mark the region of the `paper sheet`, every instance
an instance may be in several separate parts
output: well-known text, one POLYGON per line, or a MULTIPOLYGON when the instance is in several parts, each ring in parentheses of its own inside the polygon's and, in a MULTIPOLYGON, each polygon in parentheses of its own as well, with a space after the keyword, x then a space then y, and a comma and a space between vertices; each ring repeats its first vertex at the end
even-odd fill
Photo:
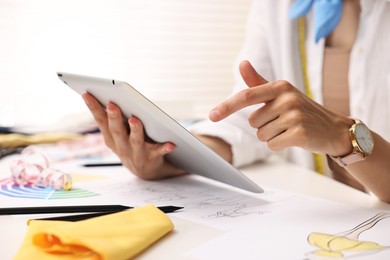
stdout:
POLYGON ((246 227, 234 228, 229 232, 186 253, 193 259, 298 259, 302 260, 335 259, 370 259, 381 260, 390 259, 390 212, 354 207, 337 203, 305 197, 297 197, 279 211, 250 222, 246 227))
POLYGON ((197 259, 219 258, 228 259, 321 259, 324 255, 331 259, 371 259, 382 259, 383 254, 386 259, 390 259, 390 232, 390 212, 381 210, 362 208, 314 198, 265 187, 265 194, 255 194, 243 191, 194 175, 190 175, 158 181, 142 181, 121 167, 81 168, 72 163, 59 165, 63 171, 69 172, 75 180, 74 190, 67 192, 48 191, 44 197, 40 194, 45 192, 36 187, 17 187, 11 184, 4 175, 0 182, 0 202, 2 206, 72 205, 103 204, 120 204, 132 206, 140 206, 151 203, 160 206, 172 205, 185 207, 181 211, 173 213, 175 217, 182 218, 218 229, 223 230, 225 234, 188 252, 188 256, 197 259), (357 226, 354 235, 342 233, 357 226))

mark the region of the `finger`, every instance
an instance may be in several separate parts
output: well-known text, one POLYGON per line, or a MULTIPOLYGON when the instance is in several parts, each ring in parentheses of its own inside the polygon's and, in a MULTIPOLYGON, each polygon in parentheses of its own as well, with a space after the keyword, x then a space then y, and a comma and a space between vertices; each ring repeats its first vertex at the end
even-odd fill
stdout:
MULTIPOLYGON (((264 101, 263 99, 258 100, 259 96, 261 99, 264 91, 257 92, 259 90, 253 91, 244 90, 219 105, 210 112, 209 117, 213 122, 219 121, 225 118, 231 114, 245 107, 256 104, 262 103, 269 100, 267 97, 264 101)), ((263 78, 260 74, 258 74, 249 61, 242 61, 239 67, 241 75, 247 85, 251 88, 262 86, 263 87, 267 84, 269 84, 269 82, 263 78)))
POLYGON ((88 108, 91 112, 94 117, 96 122, 99 125, 97 126, 101 126, 105 127, 108 126, 107 116, 104 107, 95 97, 88 93, 86 93, 82 95, 82 96, 88 108))
POLYGON ((271 82, 263 85, 243 90, 224 101, 217 106, 213 109, 211 111, 209 115, 210 120, 215 122, 219 121, 240 110, 244 108, 252 105, 264 103, 272 100, 278 95, 277 90, 273 90, 272 88, 275 83, 271 82))
POLYGON ((133 116, 131 116, 128 120, 128 121, 130 128, 130 142, 132 149, 133 155, 133 159, 136 161, 143 161, 144 159, 144 154, 145 138, 143 125, 141 121, 137 118, 133 116))
POLYGON ((295 135, 294 132, 295 129, 288 129, 275 136, 271 139, 267 141, 267 144, 270 150, 273 151, 278 152, 283 150, 287 148, 288 147, 296 146, 296 143, 293 136, 295 135))
POLYGON ((108 120, 108 124, 110 132, 115 144, 116 148, 116 153, 121 157, 125 157, 129 156, 131 151, 128 139, 128 135, 126 126, 124 122, 122 114, 120 108, 116 105, 111 102, 106 105, 108 120))
POLYGON ((164 156, 171 152, 175 149, 175 144, 168 142, 163 144, 152 142, 147 142, 145 139, 146 136, 144 132, 144 128, 141 121, 137 117, 132 116, 128 121, 131 129, 130 134, 130 139, 132 150, 132 158, 130 163, 131 167, 135 167, 133 172, 138 173, 138 177, 139 176, 144 179, 158 179, 170 176, 182 174, 184 173, 182 170, 167 162, 164 163, 164 156), (162 167, 157 170, 155 170, 159 167, 162 167))
POLYGON ((152 142, 152 143, 146 141, 145 138, 144 129, 141 121, 137 117, 132 116, 129 120, 129 124, 131 129, 130 136, 130 142, 133 149, 134 157, 140 160, 144 157, 145 152, 149 152, 149 158, 153 159, 157 157, 161 157, 173 151, 175 147, 175 145, 169 142, 161 144, 152 142))
POLYGON ((253 111, 249 116, 248 120, 251 127, 255 128, 259 128, 278 118, 280 114, 280 110, 277 105, 276 107, 274 102, 269 102, 260 108, 253 111))
POLYGON ((264 142, 268 142, 273 139, 275 138, 287 130, 287 127, 280 118, 276 118, 258 129, 257 132, 257 136, 260 141, 264 142))
POLYGON ((164 166, 160 168, 157 174, 159 175, 153 177, 153 179, 158 178, 162 178, 181 175, 185 173, 184 169, 179 168, 165 159, 164 156, 174 151, 175 147, 174 143, 168 142, 167 143, 161 144, 150 144, 154 146, 154 147, 151 151, 150 155, 152 159, 151 160, 164 162, 164 166))
POLYGON ((153 156, 157 157, 162 156, 164 156, 174 151, 175 147, 175 145, 173 143, 169 142, 161 144, 156 144, 156 148, 158 148, 153 150, 152 151, 153 156))
POLYGON ((239 66, 240 73, 243 79, 248 86, 248 87, 252 87, 262 85, 268 83, 268 81, 263 78, 260 74, 258 74, 249 61, 245 60, 241 62, 239 66))
POLYGON ((94 96, 89 93, 86 93, 82 95, 82 96, 88 108, 91 112, 100 130, 100 131, 104 137, 105 141, 108 145, 113 143, 112 137, 109 130, 108 125, 107 113, 102 105, 94 96))

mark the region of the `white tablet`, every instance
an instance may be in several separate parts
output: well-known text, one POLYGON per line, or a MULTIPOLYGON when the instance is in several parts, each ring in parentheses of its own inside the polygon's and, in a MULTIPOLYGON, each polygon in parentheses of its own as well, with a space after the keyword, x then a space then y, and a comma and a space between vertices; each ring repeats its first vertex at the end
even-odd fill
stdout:
POLYGON ((177 166, 186 170, 187 172, 200 175, 209 178, 249 191, 259 193, 264 190, 256 184, 213 151, 204 144, 196 137, 149 100, 137 91, 136 89, 125 82, 112 79, 106 79, 68 73, 58 72, 57 75, 65 84, 81 95, 86 92, 89 92, 99 100, 101 104, 106 105, 111 101, 120 107, 125 117, 128 118, 133 115, 140 119, 144 126, 147 135, 155 141, 161 143, 168 142, 173 142, 176 146, 174 151, 166 156, 167 159, 177 166))

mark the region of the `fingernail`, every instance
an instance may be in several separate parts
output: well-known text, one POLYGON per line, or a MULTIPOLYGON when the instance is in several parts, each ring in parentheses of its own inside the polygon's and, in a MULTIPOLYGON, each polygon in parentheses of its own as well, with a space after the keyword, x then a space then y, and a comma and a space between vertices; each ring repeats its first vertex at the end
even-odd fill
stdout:
POLYGON ((131 117, 128 121, 130 128, 135 128, 136 126, 136 125, 132 119, 131 117))
POLYGON ((110 116, 114 117, 115 115, 115 111, 113 110, 111 110, 113 109, 109 107, 111 106, 107 106, 107 114, 110 116))
POLYGON ((220 112, 216 109, 215 109, 211 111, 209 115, 209 118, 213 121, 218 121, 220 118, 220 112))
POLYGON ((173 145, 169 145, 165 147, 165 152, 172 152, 173 151, 175 146, 173 145))

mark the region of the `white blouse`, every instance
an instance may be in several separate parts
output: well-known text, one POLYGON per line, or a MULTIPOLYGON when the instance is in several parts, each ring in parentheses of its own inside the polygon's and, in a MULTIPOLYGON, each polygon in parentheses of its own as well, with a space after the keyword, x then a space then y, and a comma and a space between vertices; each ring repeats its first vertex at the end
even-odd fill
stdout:
MULTIPOLYGON (((349 77, 350 109, 352 117, 361 119, 374 131, 390 142, 390 0, 361 0, 361 12, 357 38, 351 52, 349 69, 349 77)), ((288 18, 288 10, 294 0, 254 0, 249 15, 245 42, 234 69, 236 81, 236 85, 232 94, 246 87, 238 71, 238 63, 243 60, 249 60, 258 72, 269 81, 285 79, 303 91, 302 67, 300 61, 297 21, 288 18)), ((270 152, 266 144, 258 140, 256 136, 256 130, 250 126, 247 120, 254 106, 242 110, 217 123, 206 120, 197 123, 189 127, 189 130, 195 133, 220 137, 232 146, 233 158, 233 164, 237 167, 248 164, 258 160, 266 159, 270 152)), ((312 21, 312 12, 307 15, 306 49, 309 80, 314 100, 322 105, 322 69, 325 39, 316 44, 314 38, 314 27, 312 21)), ((312 153, 297 147, 287 148, 283 153, 288 160, 309 168, 314 168, 312 153)))

